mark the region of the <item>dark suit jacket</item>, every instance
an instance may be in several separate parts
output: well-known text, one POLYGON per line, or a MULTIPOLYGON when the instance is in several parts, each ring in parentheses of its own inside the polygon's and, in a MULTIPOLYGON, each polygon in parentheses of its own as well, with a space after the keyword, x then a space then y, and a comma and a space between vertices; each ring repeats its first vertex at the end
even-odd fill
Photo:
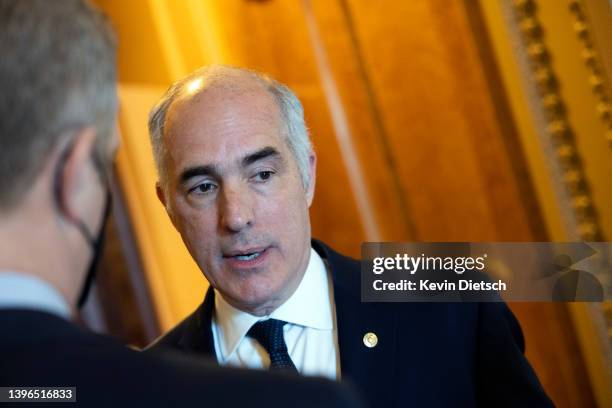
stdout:
MULTIPOLYGON (((222 369, 216 365, 176 353, 153 356, 131 350, 106 337, 94 334, 53 315, 37 311, 2 309, 0 313, 0 386, 76 386, 77 403, 65 403, 67 407, 83 406, 92 407, 188 407, 192 406, 233 407, 259 406, 264 407, 320 407, 359 407, 352 396, 334 382, 320 380, 304 381, 303 377, 284 375, 268 375, 252 370, 222 369)), ((47 406, 32 402, 33 407, 47 406)), ((14 404, 24 408, 27 403, 14 404)))
MULTIPOLYGON (((550 407, 552 403, 545 393, 524 354, 524 341, 519 324, 505 303, 362 303, 360 295, 360 263, 335 252, 319 241, 313 241, 313 247, 327 262, 332 271, 342 378, 355 384, 372 407, 550 407), (364 345, 363 335, 371 331, 379 337, 377 347, 369 348, 364 345)), ((214 293, 210 288, 202 305, 192 314, 151 346, 151 350, 173 349, 196 354, 215 356, 211 323, 214 301, 214 293)))

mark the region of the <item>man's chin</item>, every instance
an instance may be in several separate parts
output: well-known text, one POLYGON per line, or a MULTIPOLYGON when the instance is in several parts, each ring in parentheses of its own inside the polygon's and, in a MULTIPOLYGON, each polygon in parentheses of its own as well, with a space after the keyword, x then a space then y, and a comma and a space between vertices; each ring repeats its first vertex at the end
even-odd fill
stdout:
POLYGON ((231 298, 224 296, 224 299, 234 307, 242 311, 252 314, 262 316, 269 314, 277 308, 280 304, 280 302, 275 300, 269 300, 273 297, 273 293, 269 291, 257 292, 249 291, 249 293, 244 293, 242 292, 231 298))

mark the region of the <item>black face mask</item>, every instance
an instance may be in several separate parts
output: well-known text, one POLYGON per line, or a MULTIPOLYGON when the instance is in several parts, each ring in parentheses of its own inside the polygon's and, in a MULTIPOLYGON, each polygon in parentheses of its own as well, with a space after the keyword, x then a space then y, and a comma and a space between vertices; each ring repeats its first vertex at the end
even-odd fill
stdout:
MULTIPOLYGON (((83 221, 70 219, 69 220, 80 232, 84 239, 89 245, 91 249, 92 257, 78 298, 77 305, 80 310, 83 307, 86 301, 95 277, 102 256, 105 237, 106 224, 111 211, 112 203, 112 199, 107 179, 104 175, 103 167, 95 152, 92 157, 101 182, 106 190, 105 201, 100 227, 98 233, 94 236, 87 228, 83 221)), ((60 182, 61 171, 65 163, 67 156, 73 147, 71 145, 61 157, 57 167, 54 190, 56 203, 61 212, 62 210, 61 200, 62 190, 62 186, 60 182)))

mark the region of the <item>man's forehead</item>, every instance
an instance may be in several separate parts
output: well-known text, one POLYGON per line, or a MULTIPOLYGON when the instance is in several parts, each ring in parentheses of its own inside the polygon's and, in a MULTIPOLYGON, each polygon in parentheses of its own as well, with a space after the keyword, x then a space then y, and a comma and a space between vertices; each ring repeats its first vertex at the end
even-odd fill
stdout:
POLYGON ((283 131, 280 110, 275 100, 266 90, 238 92, 234 90, 217 89, 207 90, 176 102, 169 112, 166 133, 164 140, 170 160, 174 165, 176 171, 180 171, 177 166, 181 168, 196 165, 216 165, 240 163, 245 156, 267 146, 272 146, 282 154, 285 149, 282 135, 283 131))
POLYGON ((169 108, 166 120, 165 133, 168 138, 178 137, 194 132, 203 133, 229 130, 233 127, 259 127, 278 128, 282 126, 282 115, 278 104, 272 95, 263 88, 227 89, 223 87, 215 87, 210 89, 205 89, 193 95, 183 95, 176 99, 169 108))
POLYGON ((272 94, 261 84, 251 81, 247 82, 233 83, 208 84, 195 80, 185 85, 169 108, 169 115, 179 116, 188 115, 193 113, 200 114, 208 112, 215 113, 227 110, 247 110, 253 113, 274 118, 278 118, 281 112, 277 102, 272 94))

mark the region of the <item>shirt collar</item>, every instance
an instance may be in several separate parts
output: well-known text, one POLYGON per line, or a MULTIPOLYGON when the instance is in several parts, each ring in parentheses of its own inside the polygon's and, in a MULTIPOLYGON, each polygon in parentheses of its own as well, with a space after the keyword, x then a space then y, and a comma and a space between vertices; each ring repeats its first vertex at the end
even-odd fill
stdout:
POLYGON ((231 356, 248 331, 257 321, 272 318, 282 320, 297 325, 320 330, 330 330, 334 329, 333 308, 330 295, 330 278, 324 263, 320 256, 311 248, 308 266, 298 287, 291 297, 268 316, 261 317, 252 315, 235 308, 225 301, 215 288, 215 312, 213 318, 217 327, 221 355, 225 361, 231 356))
POLYGON ((33 275, 22 273, 4 271, 0 271, 0 309, 32 309, 47 312, 69 320, 71 313, 69 306, 59 292, 49 283, 33 275))

